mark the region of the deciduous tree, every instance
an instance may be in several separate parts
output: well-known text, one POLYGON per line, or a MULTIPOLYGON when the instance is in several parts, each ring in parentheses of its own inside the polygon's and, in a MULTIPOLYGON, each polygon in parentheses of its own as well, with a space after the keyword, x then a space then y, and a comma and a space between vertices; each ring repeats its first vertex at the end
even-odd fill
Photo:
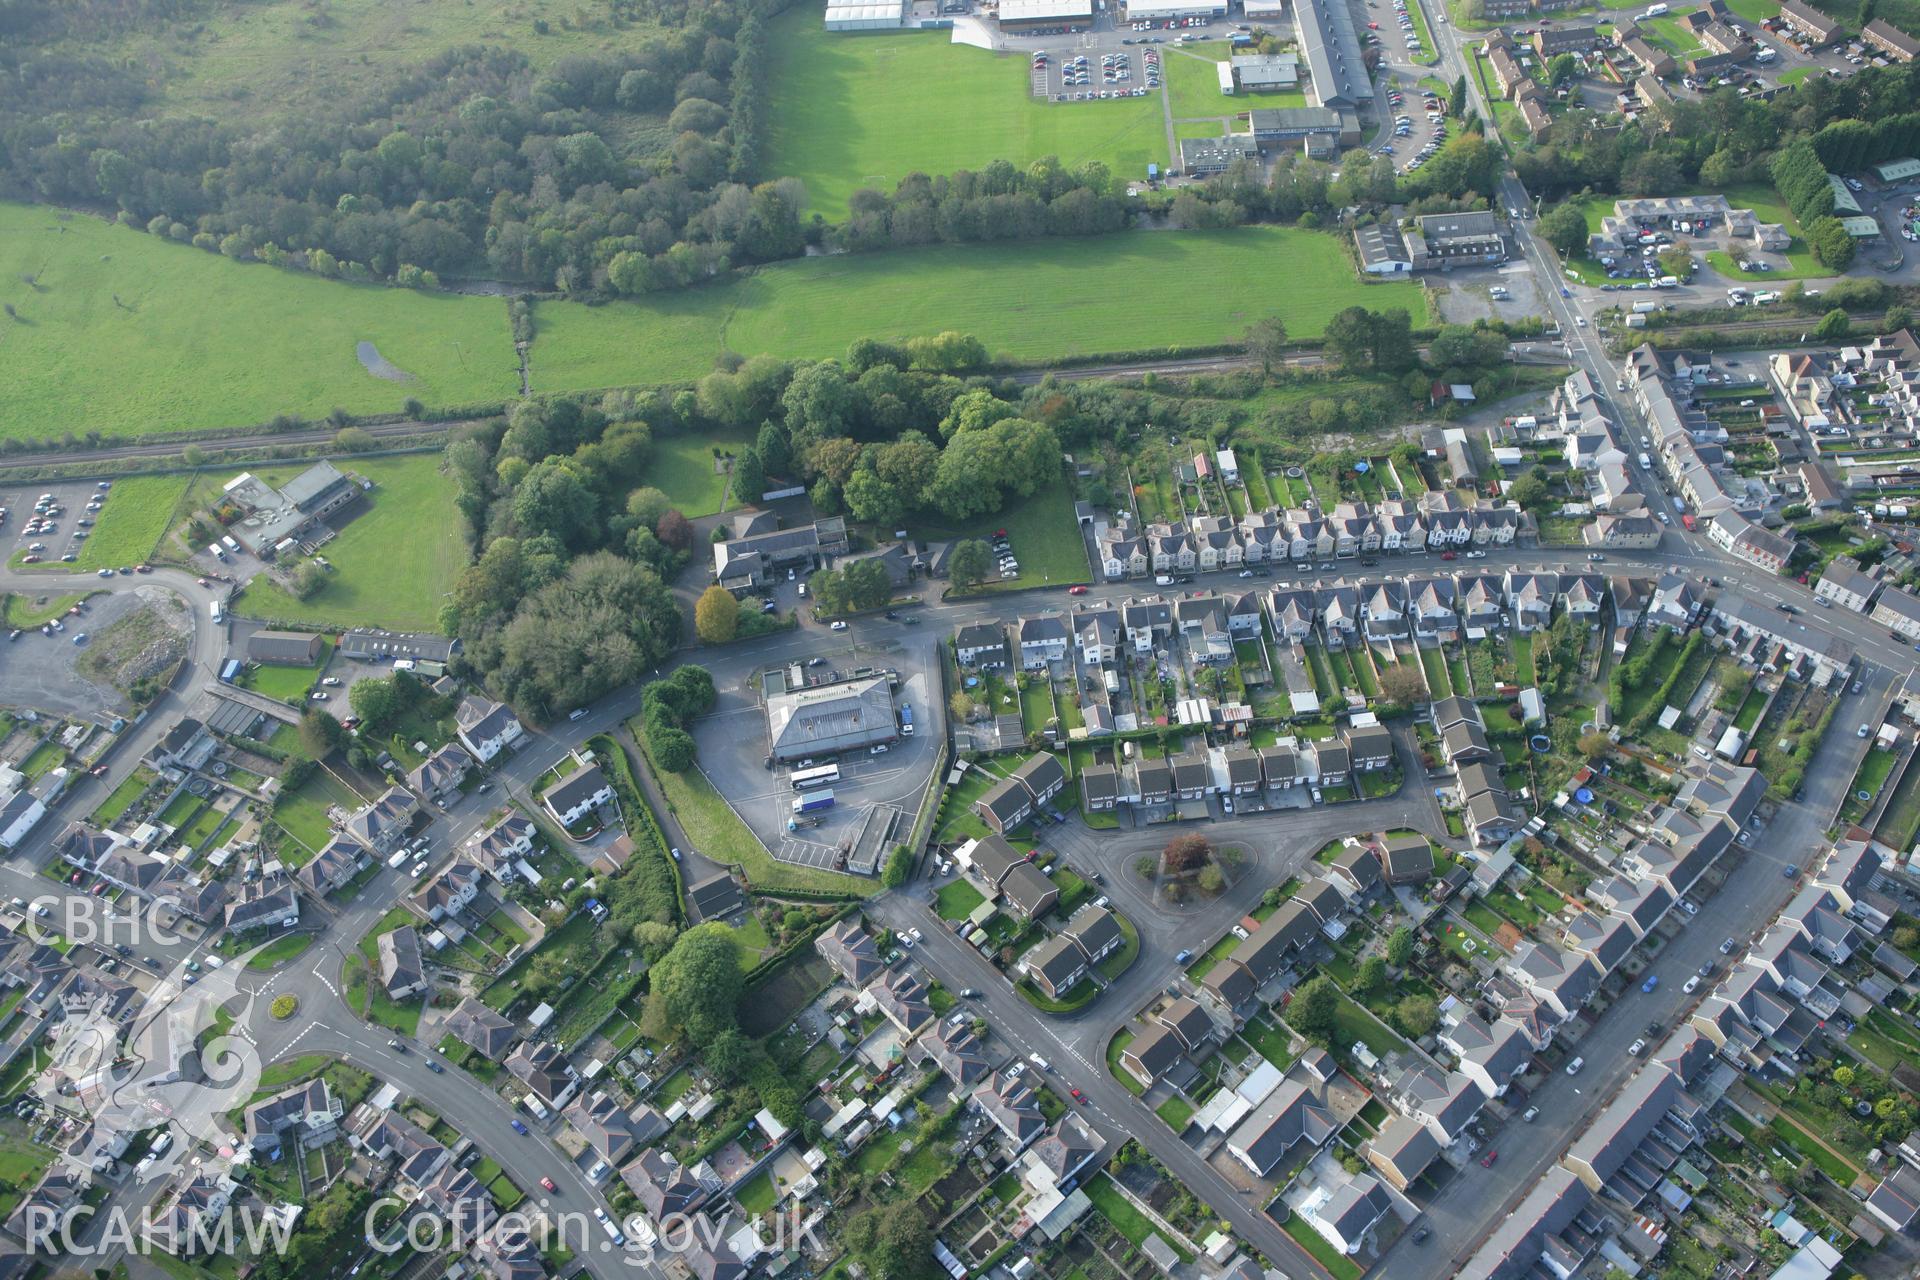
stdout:
POLYGON ((698 599, 695 610, 696 632, 703 641, 710 644, 721 644, 732 640, 737 633, 740 611, 738 602, 731 592, 717 583, 706 589, 698 599))

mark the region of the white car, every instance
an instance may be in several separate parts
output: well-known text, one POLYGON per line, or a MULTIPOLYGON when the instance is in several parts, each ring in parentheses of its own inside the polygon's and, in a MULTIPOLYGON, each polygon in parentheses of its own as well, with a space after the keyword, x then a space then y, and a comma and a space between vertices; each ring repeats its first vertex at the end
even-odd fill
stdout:
POLYGON ((848 624, 844 621, 835 621, 830 624, 830 631, 841 632, 848 630, 848 624))
POLYGON ((1683 985, 1683 993, 1690 994, 1696 990, 1700 984, 1701 979, 1697 974, 1689 977, 1683 985))
POLYGON ((1630 1057, 1637 1057, 1645 1050, 1646 1042, 1644 1038, 1640 1038, 1635 1040, 1629 1047, 1627 1051, 1630 1057))
POLYGON ((1565 1068, 1565 1073, 1569 1076, 1573 1076, 1577 1075, 1584 1065, 1584 1061, 1583 1057, 1575 1057, 1565 1068))

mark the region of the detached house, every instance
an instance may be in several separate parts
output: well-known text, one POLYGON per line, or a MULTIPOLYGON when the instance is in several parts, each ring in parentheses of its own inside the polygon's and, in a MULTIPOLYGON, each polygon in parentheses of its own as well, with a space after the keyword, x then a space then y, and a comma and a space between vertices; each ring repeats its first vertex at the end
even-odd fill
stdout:
POLYGON ((1016 627, 1019 644, 1020 663, 1023 669, 1031 671, 1045 671, 1050 664, 1065 662, 1069 640, 1066 621, 1056 614, 1021 618, 1016 627))
POLYGON ((470 693, 459 702, 455 714, 458 738, 474 758, 483 763, 490 762, 504 751, 511 749, 524 735, 525 730, 509 706, 470 693))

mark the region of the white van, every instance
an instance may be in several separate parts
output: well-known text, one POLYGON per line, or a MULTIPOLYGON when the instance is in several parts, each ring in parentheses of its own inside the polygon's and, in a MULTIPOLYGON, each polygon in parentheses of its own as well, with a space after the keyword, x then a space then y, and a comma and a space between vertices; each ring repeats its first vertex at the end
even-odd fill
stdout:
POLYGON ((390 869, 398 870, 408 862, 410 851, 404 848, 388 859, 387 864, 390 869))
POLYGON ((216 600, 210 603, 210 615, 213 622, 217 624, 224 622, 224 607, 222 601, 216 600))
POLYGON ((416 664, 415 660, 408 658, 403 658, 394 660, 393 667, 394 671, 411 671, 416 668, 416 664))

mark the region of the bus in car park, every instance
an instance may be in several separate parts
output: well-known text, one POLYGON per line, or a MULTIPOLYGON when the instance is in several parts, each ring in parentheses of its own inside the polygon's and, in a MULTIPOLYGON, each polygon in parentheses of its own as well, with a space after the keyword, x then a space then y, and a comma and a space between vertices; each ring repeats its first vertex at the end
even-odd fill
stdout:
POLYGON ((796 771, 789 778, 793 790, 801 792, 833 785, 840 780, 840 770, 838 764, 829 764, 796 771))

